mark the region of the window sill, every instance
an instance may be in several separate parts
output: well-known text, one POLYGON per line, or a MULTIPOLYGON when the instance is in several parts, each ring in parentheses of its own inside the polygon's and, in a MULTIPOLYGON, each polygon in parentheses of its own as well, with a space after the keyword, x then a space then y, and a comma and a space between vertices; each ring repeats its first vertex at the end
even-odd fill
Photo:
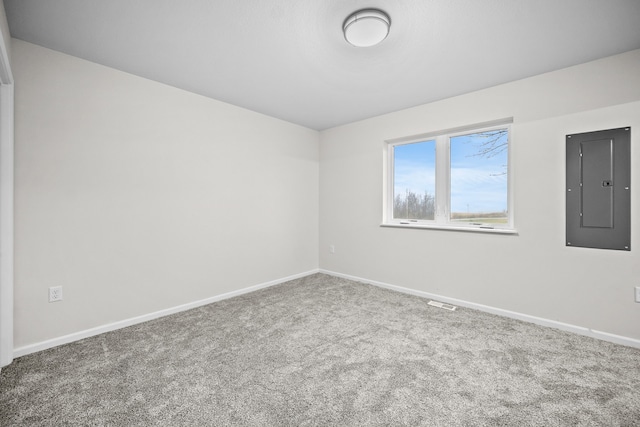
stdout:
POLYGON ((430 229, 451 231, 474 232, 495 234, 518 235, 517 230, 513 229, 499 228, 493 228, 489 226, 481 226, 483 227, 473 226, 440 225, 416 224, 411 223, 407 224, 403 223, 382 223, 381 227, 414 229, 430 229))

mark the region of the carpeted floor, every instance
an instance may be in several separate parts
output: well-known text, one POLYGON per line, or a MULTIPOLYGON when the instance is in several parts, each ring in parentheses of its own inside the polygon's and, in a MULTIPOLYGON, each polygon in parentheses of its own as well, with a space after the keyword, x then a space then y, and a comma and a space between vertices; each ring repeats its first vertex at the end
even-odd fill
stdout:
POLYGON ((0 372, 0 425, 51 426, 215 426, 238 425, 270 426, 305 425, 365 426, 370 425, 417 426, 640 426, 640 350, 462 308, 452 312, 427 305, 428 300, 321 274, 317 274, 231 299, 20 358, 0 372))

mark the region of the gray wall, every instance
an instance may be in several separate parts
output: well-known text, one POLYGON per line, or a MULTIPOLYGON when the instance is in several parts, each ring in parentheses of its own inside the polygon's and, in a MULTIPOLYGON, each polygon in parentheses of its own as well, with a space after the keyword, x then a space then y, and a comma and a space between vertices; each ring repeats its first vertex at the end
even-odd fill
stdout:
POLYGON ((21 347, 316 269, 318 256, 318 132, 13 39, 13 65, 16 83, 15 230, 15 348, 21 347), (48 286, 63 286, 64 301, 48 304, 48 286))
POLYGON ((324 131, 321 136, 320 181, 320 267, 325 270, 429 293, 625 337, 640 339, 640 304, 634 302, 634 286, 640 286, 640 179, 640 54, 640 50, 624 54, 324 131), (419 134, 505 118, 513 116, 512 139, 513 184, 515 188, 515 225, 518 235, 496 235, 453 231, 382 228, 384 140, 419 134), (632 126, 632 252, 565 247, 565 159, 565 134, 632 126), (335 254, 329 253, 329 245, 335 245, 335 254))
MULTIPOLYGON (((564 246, 564 138, 565 134, 632 125, 632 171, 640 170, 637 146, 640 133, 640 50, 325 131, 320 133, 20 41, 13 40, 13 64, 16 81, 16 139, 15 348, 19 348, 308 271, 318 268, 440 295, 640 340, 640 305, 633 302, 633 287, 640 285, 639 225, 632 216, 632 252, 571 248, 564 246), (516 236, 446 231, 381 228, 384 140, 499 119, 514 117, 512 155, 514 170, 516 236), (47 303, 47 287, 64 285, 64 302, 47 303), (335 245, 336 254, 329 254, 328 245, 335 245)), ((639 212, 640 186, 633 173, 632 212, 639 212)))

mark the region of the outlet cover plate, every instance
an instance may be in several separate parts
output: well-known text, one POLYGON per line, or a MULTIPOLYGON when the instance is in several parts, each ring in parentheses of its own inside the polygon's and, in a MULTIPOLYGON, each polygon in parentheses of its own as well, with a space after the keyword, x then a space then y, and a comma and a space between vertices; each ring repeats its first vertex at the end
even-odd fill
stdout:
POLYGON ((636 303, 640 303, 640 286, 636 286, 635 289, 635 301, 636 303))
POLYGON ((62 286, 58 286, 54 287, 50 287, 49 290, 49 302, 54 302, 59 301, 63 299, 62 286))

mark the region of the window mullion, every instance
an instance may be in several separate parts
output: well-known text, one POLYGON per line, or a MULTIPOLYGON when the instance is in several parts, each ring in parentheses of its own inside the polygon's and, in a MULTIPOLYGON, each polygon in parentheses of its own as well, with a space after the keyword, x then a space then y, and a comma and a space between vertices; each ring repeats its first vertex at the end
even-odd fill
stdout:
POLYGON ((387 156, 387 174, 386 178, 387 182, 387 186, 386 191, 387 191, 386 198, 387 196, 386 203, 387 201, 385 216, 386 214, 386 220, 390 221, 394 219, 393 211, 395 192, 394 193, 395 179, 395 173, 394 169, 395 157, 395 145, 390 145, 388 149, 387 156))
POLYGON ((450 159, 448 138, 445 134, 436 138, 436 206, 436 222, 440 224, 444 224, 448 222, 449 215, 450 169, 449 165, 450 159))

